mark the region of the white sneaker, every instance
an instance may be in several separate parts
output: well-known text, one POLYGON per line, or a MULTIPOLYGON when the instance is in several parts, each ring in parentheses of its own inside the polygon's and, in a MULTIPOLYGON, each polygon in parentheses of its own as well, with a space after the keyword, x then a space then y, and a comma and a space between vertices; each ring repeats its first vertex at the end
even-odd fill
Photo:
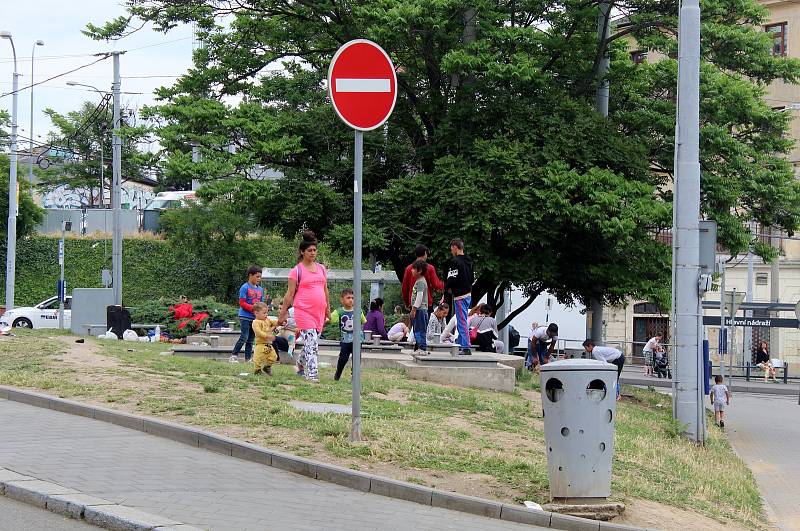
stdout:
POLYGON ((231 363, 239 363, 238 356, 236 355, 231 355, 229 359, 227 360, 231 363))

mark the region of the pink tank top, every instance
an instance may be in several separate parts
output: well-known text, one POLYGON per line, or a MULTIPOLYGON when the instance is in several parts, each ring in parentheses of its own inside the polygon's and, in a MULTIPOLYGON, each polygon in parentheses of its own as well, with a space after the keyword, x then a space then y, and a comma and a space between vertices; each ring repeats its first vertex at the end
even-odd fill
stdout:
POLYGON ((298 280, 298 270, 300 270, 300 280, 298 284, 293 303, 294 309, 294 317, 298 327, 303 330, 314 329, 321 333, 324 326, 327 307, 326 295, 327 277, 327 270, 320 264, 316 264, 316 271, 312 272, 301 262, 289 272, 289 279, 298 280))

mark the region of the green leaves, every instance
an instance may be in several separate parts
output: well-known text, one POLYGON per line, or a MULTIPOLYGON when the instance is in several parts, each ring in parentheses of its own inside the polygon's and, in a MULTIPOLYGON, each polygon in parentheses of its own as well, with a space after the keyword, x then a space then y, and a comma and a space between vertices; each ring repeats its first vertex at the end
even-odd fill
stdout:
MULTIPOLYGON (((305 226, 349 251, 353 167, 352 133, 336 119, 326 97, 326 73, 334 50, 351 38, 370 38, 382 44, 398 67, 398 101, 387 127, 364 135, 365 242, 369 251, 402 272, 416 243, 427 243, 437 266, 447 260, 447 243, 454 235, 464 238, 477 266, 480 291, 510 280, 533 294, 545 288, 563 301, 603 297, 612 304, 632 295, 665 305, 669 288, 670 247, 654 239, 671 224, 675 116, 677 0, 633 0, 613 3, 626 18, 614 27, 610 41, 597 45, 597 2, 574 0, 499 3, 480 0, 469 5, 453 0, 369 0, 353 3, 252 0, 235 3, 129 1, 130 27, 117 20, 101 29, 91 28, 98 37, 120 36, 143 21, 165 31, 178 23, 194 23, 204 44, 195 54, 195 67, 170 87, 159 90, 160 104, 147 112, 159 122, 166 187, 186 187, 193 177, 207 182, 230 178, 230 185, 212 185, 206 197, 231 200, 230 213, 254 225, 290 235, 305 226), (611 53, 609 118, 593 111, 598 65, 606 49, 611 53), (268 169, 285 176, 276 182, 249 183, 268 169), (649 52, 648 63, 635 65, 628 55, 633 48, 649 52), (196 145, 203 161, 190 163, 191 145, 196 145)), ((799 186, 783 157, 792 146, 785 138, 789 116, 774 111, 764 102, 766 84, 798 80, 800 62, 769 54, 769 39, 761 29, 767 12, 753 0, 704 0, 702 7, 701 163, 703 216, 718 220, 720 243, 734 254, 746 250, 750 239, 744 223, 776 224, 792 233, 800 221, 799 186)))

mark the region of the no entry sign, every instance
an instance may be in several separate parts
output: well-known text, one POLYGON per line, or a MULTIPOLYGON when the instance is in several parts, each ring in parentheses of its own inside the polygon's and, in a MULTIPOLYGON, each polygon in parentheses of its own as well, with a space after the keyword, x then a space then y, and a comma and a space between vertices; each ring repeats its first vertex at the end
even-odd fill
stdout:
POLYGON ((397 92, 397 78, 392 61, 383 49, 372 41, 361 39, 346 42, 334 55, 328 72, 328 89, 332 104, 338 116, 351 128, 362 131, 372 130, 382 125, 388 118, 394 108, 397 92))

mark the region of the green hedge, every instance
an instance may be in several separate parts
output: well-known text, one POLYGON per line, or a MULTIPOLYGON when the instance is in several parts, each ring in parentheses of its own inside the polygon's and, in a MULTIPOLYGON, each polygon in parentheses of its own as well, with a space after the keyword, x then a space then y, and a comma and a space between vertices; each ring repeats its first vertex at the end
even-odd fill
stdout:
MULTIPOLYGON (((225 302, 236 303, 232 300, 224 301, 213 285, 208 285, 209 272, 203 270, 195 260, 184 258, 188 254, 177 250, 170 243, 160 238, 125 238, 123 245, 123 301, 126 306, 136 306, 159 298, 176 299, 182 294, 192 299, 212 295, 225 302)), ((15 299, 15 306, 31 305, 55 295, 59 271, 57 259, 58 237, 35 235, 19 240, 17 244, 15 299)), ((69 291, 76 287, 102 287, 101 271, 104 267, 110 269, 112 261, 112 244, 110 238, 86 237, 67 238, 65 242, 65 276, 69 291)), ((291 267, 295 262, 297 244, 274 235, 252 237, 252 262, 264 267, 291 267)), ((332 267, 351 268, 351 262, 327 250, 324 245, 320 245, 320 260, 332 267)), ((5 299, 5 268, 0 268, 0 302, 5 299)), ((243 267, 242 282, 246 280, 243 267)), ((5 252, 1 262, 5 263, 5 252)))

